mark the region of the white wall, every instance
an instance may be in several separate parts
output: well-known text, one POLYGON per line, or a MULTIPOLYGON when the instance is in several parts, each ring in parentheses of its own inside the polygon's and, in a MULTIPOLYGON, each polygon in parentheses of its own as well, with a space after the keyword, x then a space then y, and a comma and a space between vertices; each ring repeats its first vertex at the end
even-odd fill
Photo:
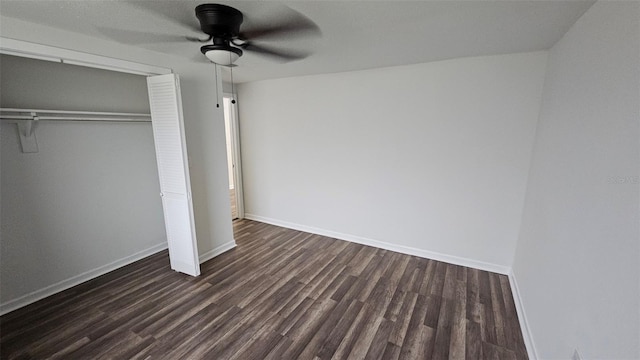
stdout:
POLYGON ((502 271, 511 265, 520 223, 526 183, 544 76, 546 52, 458 59, 424 64, 344 73, 263 81, 238 85, 246 217, 328 233, 338 237, 366 241, 375 240, 402 250, 502 271))
POLYGON ((577 346, 585 359, 640 359, 640 310, 639 151, 640 7, 638 2, 597 2, 550 51, 541 112, 534 151, 521 232, 514 263, 514 272, 538 354, 541 359, 569 359, 577 346))
POLYGON ((193 62, 187 57, 178 57, 159 53, 66 31, 56 29, 2 16, 0 23, 0 33, 4 37, 27 41, 153 65, 171 68, 180 75, 184 112, 187 143, 190 160, 191 178, 199 252, 201 256, 209 257, 221 249, 234 243, 230 215, 226 156, 222 110, 216 108, 211 99, 215 98, 216 87, 210 76, 202 76, 211 73, 212 69, 208 64, 193 62))

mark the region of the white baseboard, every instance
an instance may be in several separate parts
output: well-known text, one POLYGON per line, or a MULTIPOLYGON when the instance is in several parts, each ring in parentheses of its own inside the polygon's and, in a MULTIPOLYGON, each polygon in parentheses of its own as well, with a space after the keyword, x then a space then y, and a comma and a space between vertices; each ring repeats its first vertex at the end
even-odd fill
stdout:
POLYGON ((235 241, 230 241, 202 254, 199 257, 200 264, 201 264, 223 253, 236 247, 236 245, 235 241))
POLYGON ((526 348, 528 353, 529 360, 537 360, 538 358, 533 339, 532 334, 530 330, 529 325, 520 295, 519 287, 518 287, 515 275, 511 270, 508 276, 517 313, 526 348))
POLYGON ((256 215, 245 213, 245 218, 248 219, 283 227, 315 234, 366 245, 402 253, 454 264, 507 275, 510 273, 510 267, 446 254, 380 241, 366 238, 354 235, 341 233, 323 229, 288 222, 256 215))
POLYGON ((115 261, 64 280, 27 294, 18 298, 0 304, 0 316, 20 308, 52 295, 70 288, 124 266, 139 260, 163 250, 167 248, 167 243, 162 243, 115 261))

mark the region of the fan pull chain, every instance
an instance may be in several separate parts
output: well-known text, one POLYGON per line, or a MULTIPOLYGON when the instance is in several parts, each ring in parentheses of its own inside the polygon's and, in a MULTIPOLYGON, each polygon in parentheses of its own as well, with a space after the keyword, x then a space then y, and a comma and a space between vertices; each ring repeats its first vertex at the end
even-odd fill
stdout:
POLYGON ((214 63, 214 75, 215 79, 216 97, 216 107, 219 108, 219 99, 218 86, 217 69, 217 65, 218 64, 214 63))
POLYGON ((232 94, 232 98, 231 103, 233 104, 237 103, 236 102, 234 98, 236 94, 235 93, 234 83, 233 78, 233 68, 231 68, 231 78, 232 94))
POLYGON ((232 92, 232 98, 231 103, 234 104, 236 103, 235 98, 234 100, 235 94, 234 88, 233 73, 233 65, 231 62, 231 54, 229 51, 230 65, 230 73, 232 92))

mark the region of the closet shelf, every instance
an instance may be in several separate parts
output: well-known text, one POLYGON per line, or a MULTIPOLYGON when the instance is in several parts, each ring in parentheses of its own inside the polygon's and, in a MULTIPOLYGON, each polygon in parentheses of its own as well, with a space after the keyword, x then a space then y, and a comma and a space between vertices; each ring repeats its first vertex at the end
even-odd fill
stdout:
POLYGON ((34 130, 39 121, 56 121, 109 122, 151 122, 151 115, 142 113, 97 112, 82 111, 49 110, 37 109, 0 108, 0 120, 8 121, 17 124, 20 141, 23 153, 38 153, 38 147, 34 130))
POLYGON ((0 119, 4 120, 21 121, 94 121, 119 122, 150 122, 151 118, 150 114, 138 113, 101 112, 79 111, 52 110, 36 109, 1 108, 0 109, 0 119))

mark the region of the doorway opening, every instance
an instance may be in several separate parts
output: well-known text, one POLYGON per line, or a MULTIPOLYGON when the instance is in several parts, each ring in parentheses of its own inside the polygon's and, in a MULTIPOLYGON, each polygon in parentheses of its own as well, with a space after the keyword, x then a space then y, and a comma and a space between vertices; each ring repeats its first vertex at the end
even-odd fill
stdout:
POLYGON ((240 157, 239 132, 237 105, 233 100, 236 97, 228 92, 223 95, 223 106, 225 126, 225 131, 227 154, 229 184, 230 204, 232 220, 240 219, 244 218, 244 207, 241 172, 240 157))

